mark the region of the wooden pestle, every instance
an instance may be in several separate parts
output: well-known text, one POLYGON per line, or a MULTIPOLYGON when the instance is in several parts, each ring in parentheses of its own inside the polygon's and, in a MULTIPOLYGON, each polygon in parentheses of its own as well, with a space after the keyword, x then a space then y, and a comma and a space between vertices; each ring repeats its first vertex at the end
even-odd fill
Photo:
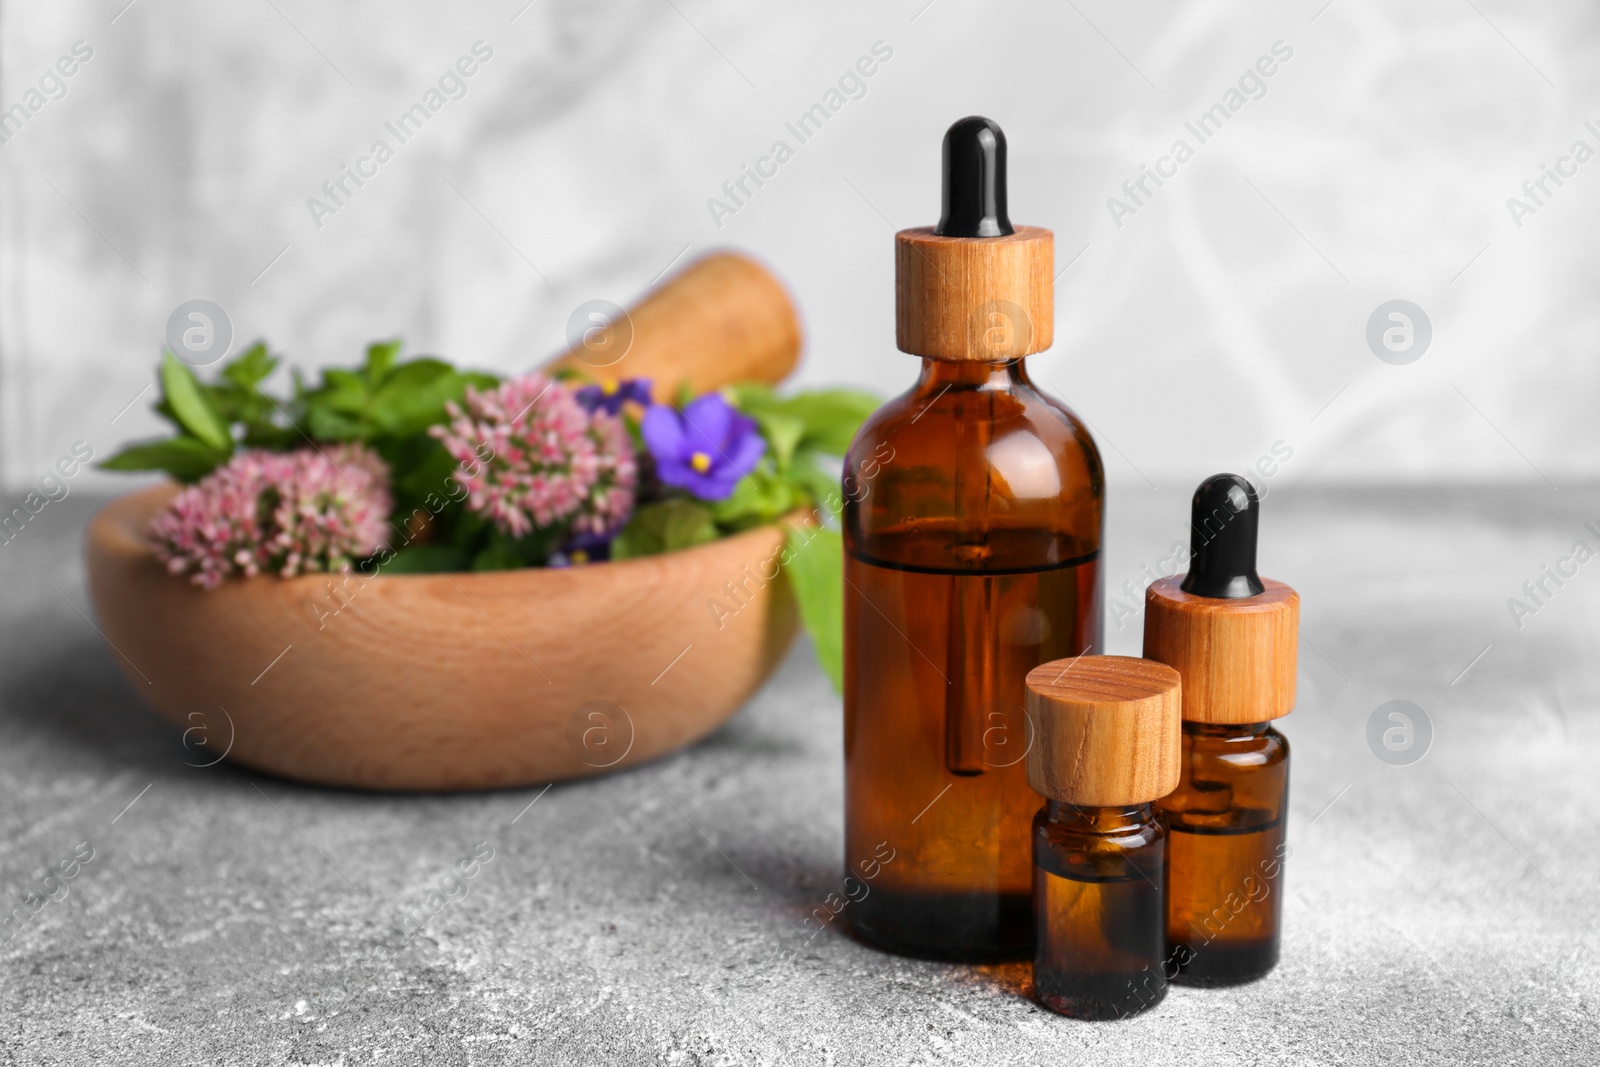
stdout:
POLYGON ((754 259, 729 251, 715 251, 695 260, 648 293, 621 318, 603 327, 601 318, 583 340, 547 365, 546 370, 571 369, 600 382, 629 378, 649 378, 657 400, 670 400, 685 383, 696 393, 712 391, 739 380, 775 384, 787 376, 797 363, 802 337, 797 311, 782 283, 754 259))

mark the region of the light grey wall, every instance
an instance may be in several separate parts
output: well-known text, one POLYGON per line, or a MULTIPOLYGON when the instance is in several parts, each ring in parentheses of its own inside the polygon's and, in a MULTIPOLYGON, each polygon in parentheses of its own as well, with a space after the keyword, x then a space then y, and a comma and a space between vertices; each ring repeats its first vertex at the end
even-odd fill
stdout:
POLYGON ((975 111, 999 119, 1010 135, 1013 218, 1057 231, 1057 346, 1031 362, 1097 429, 1113 482, 1178 485, 1290 449, 1277 480, 1523 480, 1564 485, 1600 474, 1595 254, 1600 159, 1586 163, 1519 220, 1506 201, 1581 140, 1600 151, 1594 4, 1364 0, 1127 5, 1113 0, 762 4, 715 0, 505 0, 443 4, 313 3, 308 0, 36 0, 0 6, 0 108, 42 103, 0 149, 0 456, 7 485, 28 483, 80 439, 101 454, 158 429, 145 392, 172 308, 195 296, 220 303, 243 341, 262 336, 300 365, 354 360, 367 340, 401 333, 412 348, 508 372, 560 348, 568 313, 592 297, 627 302, 670 264, 722 243, 755 250, 788 280, 804 311, 810 341, 800 380, 901 389, 916 367, 893 347, 891 231, 936 218, 938 141, 950 120, 975 111), (1432 347, 1411 365, 1381 363, 1364 339, 1369 315, 1394 297, 1418 303, 1433 323, 1432 347), (408 144, 384 130, 480 40, 493 54, 408 144), (1278 42, 1292 54, 1205 144, 1186 128, 1278 42), (874 46, 893 53, 804 145, 783 126, 818 101, 874 46), (383 137, 396 152, 335 214, 315 220, 306 201, 383 137), (795 154, 732 215, 715 220, 707 201, 782 138, 795 154), (1195 155, 1132 213, 1115 220, 1107 202, 1183 138, 1195 155), (80 40, 93 50, 54 99, 27 93, 80 40))

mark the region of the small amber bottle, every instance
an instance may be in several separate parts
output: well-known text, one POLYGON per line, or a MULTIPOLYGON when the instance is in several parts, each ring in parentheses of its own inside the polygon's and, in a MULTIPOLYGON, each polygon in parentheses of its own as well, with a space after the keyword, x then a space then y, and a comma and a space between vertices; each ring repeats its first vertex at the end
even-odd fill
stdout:
POLYGON ((1029 784, 1047 800, 1033 822, 1034 912, 1036 936, 1034 975, 1036 996, 1043 1005, 1064 1015, 1093 1020, 1124 1018, 1152 1007, 1166 995, 1163 967, 1167 834, 1152 804, 1178 785, 1181 682, 1176 670, 1148 660, 1109 656, 1086 656, 1045 663, 1027 674, 1026 707, 1033 738, 1027 760, 1029 784))
POLYGON ((922 359, 916 385, 880 408, 859 432, 845 462, 843 528, 845 843, 847 873, 856 875, 879 854, 890 854, 866 898, 849 909, 851 928, 861 939, 894 952, 955 961, 1025 959, 1033 949, 1029 823, 1038 803, 1026 779, 1023 678, 1039 662, 1100 650, 1100 554, 1104 481, 1099 455, 1082 421, 1030 379, 1023 357, 1050 348, 1053 328, 1052 234, 1039 227, 1012 225, 1007 214, 1004 134, 992 121, 974 116, 953 124, 944 141, 944 203, 940 225, 896 234, 897 343, 902 351, 922 359))
POLYGON ((1288 803, 1289 746, 1270 723, 1294 709, 1299 597, 1289 585, 1257 577, 1255 556, 1260 503, 1248 479, 1224 473, 1202 483, 1193 497, 1190 569, 1186 577, 1159 580, 1148 589, 1144 655, 1175 667, 1183 679, 1182 781, 1160 806, 1169 826, 1168 976, 1180 984, 1211 986, 1243 983, 1265 976, 1279 959, 1288 803))

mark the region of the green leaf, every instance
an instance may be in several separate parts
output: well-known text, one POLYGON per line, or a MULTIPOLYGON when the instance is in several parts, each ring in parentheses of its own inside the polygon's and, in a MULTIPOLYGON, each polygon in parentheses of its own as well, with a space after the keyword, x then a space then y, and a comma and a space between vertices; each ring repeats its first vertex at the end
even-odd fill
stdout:
POLYGON ((364 411, 369 401, 370 395, 365 378, 360 374, 349 370, 333 368, 323 372, 323 385, 311 395, 317 403, 329 409, 345 414, 356 415, 364 411))
POLYGON ((800 447, 815 449, 826 454, 840 456, 845 455, 861 425, 882 402, 872 394, 850 389, 829 389, 804 392, 793 395, 785 401, 784 412, 803 421, 808 429, 800 447))
POLYGON ((789 577, 803 623, 812 640, 819 663, 827 674, 836 692, 842 692, 842 641, 843 621, 842 598, 842 536, 838 531, 824 528, 789 526, 787 533, 787 557, 782 568, 789 577))
POLYGON ((334 441, 346 441, 360 439, 363 435, 363 428, 359 419, 355 416, 341 412, 332 408, 309 402, 306 408, 306 427, 311 437, 317 440, 334 441))
POLYGON ((492 571, 545 566, 554 550, 570 536, 570 523, 562 523, 553 526, 537 529, 522 538, 515 538, 496 528, 490 528, 487 544, 472 557, 473 571, 492 571))
POLYGON ((330 369, 323 373, 321 385, 308 391, 296 374, 296 424, 313 439, 343 441, 364 439, 367 435, 363 414, 368 402, 368 393, 363 375, 348 370, 330 369))
POLYGON ((160 372, 164 398, 179 424, 200 441, 225 454, 231 454, 233 444, 228 427, 198 382, 190 368, 167 351, 163 356, 160 372))
POLYGON ((776 520, 800 504, 803 499, 793 484, 784 477, 763 469, 759 469, 739 480, 730 496, 711 505, 712 514, 719 527, 725 530, 742 530, 776 520))
POLYGON ((641 507, 612 543, 612 558, 620 560, 673 551, 716 540, 718 533, 711 510, 702 504, 681 498, 675 498, 641 507))
POLYGON ((295 428, 278 426, 269 422, 246 424, 246 432, 240 444, 252 448, 261 448, 273 451, 289 451, 305 443, 305 437, 295 428))
POLYGON ((731 394, 733 404, 741 410, 751 413, 778 402, 779 398, 773 389, 764 384, 752 382, 738 382, 726 387, 727 392, 731 394))
POLYGON ((201 386, 225 423, 244 427, 243 442, 253 447, 288 447, 277 442, 295 439, 284 437, 285 428, 278 425, 279 405, 259 388, 261 382, 273 373, 279 361, 270 355, 265 344, 258 343, 222 367, 218 382, 201 386))
POLYGON ((375 342, 369 345, 366 351, 366 360, 364 370, 366 380, 369 387, 375 388, 383 382, 398 358, 402 345, 399 339, 385 342, 375 342))
POLYGON ((798 420, 805 425, 805 432, 796 447, 800 449, 810 448, 831 455, 844 455, 863 421, 880 405, 880 399, 869 393, 844 388, 804 391, 783 398, 763 385, 745 383, 731 388, 737 407, 766 424, 768 420, 777 417, 798 420))
POLYGON ((172 439, 133 444, 97 465, 102 469, 120 471, 137 471, 162 470, 181 482, 191 483, 209 473, 228 459, 228 454, 215 449, 192 437, 179 437, 172 439))
POLYGON ((472 561, 468 554, 450 545, 427 544, 406 546, 394 553, 390 560, 379 568, 380 574, 401 574, 454 572, 467 570, 472 561))
POLYGON ((458 512, 458 520, 455 524, 454 529, 449 531, 450 543, 470 555, 475 555, 488 541, 494 530, 491 520, 477 512, 464 511, 458 512))
POLYGON ((826 471, 817 466, 813 454, 807 453, 796 458, 787 473, 788 477, 809 499, 811 504, 827 519, 836 518, 843 501, 839 474, 826 471))
POLYGON ((374 426, 385 433, 398 434, 413 433, 445 420, 445 402, 461 400, 467 383, 466 378, 445 362, 434 359, 420 359, 396 366, 372 397, 368 414, 374 426))
POLYGON ((475 555, 470 565, 473 571, 492 571, 518 569, 527 565, 522 554, 513 541, 497 537, 491 539, 490 544, 475 555))
POLYGON ((240 423, 259 427, 269 423, 270 404, 265 397, 251 388, 246 388, 225 381, 215 385, 204 385, 200 386, 225 426, 240 423))
POLYGON ((402 438, 385 438, 379 449, 380 454, 391 467, 397 514, 410 514, 415 508, 424 507, 436 513, 449 509, 462 494, 453 477, 459 465, 438 441, 423 432, 402 438))
POLYGON ((258 342, 221 368, 222 377, 242 389, 254 391, 277 367, 279 360, 271 356, 265 342, 258 342))
POLYGON ((807 424, 800 418, 780 413, 767 413, 754 416, 769 446, 778 470, 788 470, 796 449, 807 434, 807 424))

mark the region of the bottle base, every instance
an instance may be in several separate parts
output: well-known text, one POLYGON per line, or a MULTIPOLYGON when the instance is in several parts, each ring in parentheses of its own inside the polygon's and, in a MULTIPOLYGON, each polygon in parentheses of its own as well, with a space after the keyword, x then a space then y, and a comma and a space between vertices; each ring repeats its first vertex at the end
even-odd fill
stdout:
POLYGON ((1032 959, 1034 945, 1031 895, 905 893, 876 888, 870 896, 849 910, 854 913, 846 927, 853 937, 871 947, 897 955, 944 962, 967 963, 1003 963, 1032 959), (860 907, 870 901, 876 906, 869 909, 860 907))
POLYGON ((1040 1004, 1058 1014, 1085 1021, 1112 1021, 1129 1018, 1153 1008, 1163 1000, 1166 994, 1165 983, 1150 989, 1146 973, 1096 976, 1091 982, 1082 979, 1054 984, 1048 977, 1041 981, 1036 973, 1036 998, 1040 1004))
POLYGON ((1207 943, 1197 949, 1184 945, 1174 947, 1169 954, 1169 959, 1187 956, 1186 962, 1179 964, 1168 980, 1173 984, 1194 987, 1222 987, 1246 984, 1262 979, 1276 967, 1279 956, 1278 944, 1275 939, 1230 944, 1218 942, 1207 943))

